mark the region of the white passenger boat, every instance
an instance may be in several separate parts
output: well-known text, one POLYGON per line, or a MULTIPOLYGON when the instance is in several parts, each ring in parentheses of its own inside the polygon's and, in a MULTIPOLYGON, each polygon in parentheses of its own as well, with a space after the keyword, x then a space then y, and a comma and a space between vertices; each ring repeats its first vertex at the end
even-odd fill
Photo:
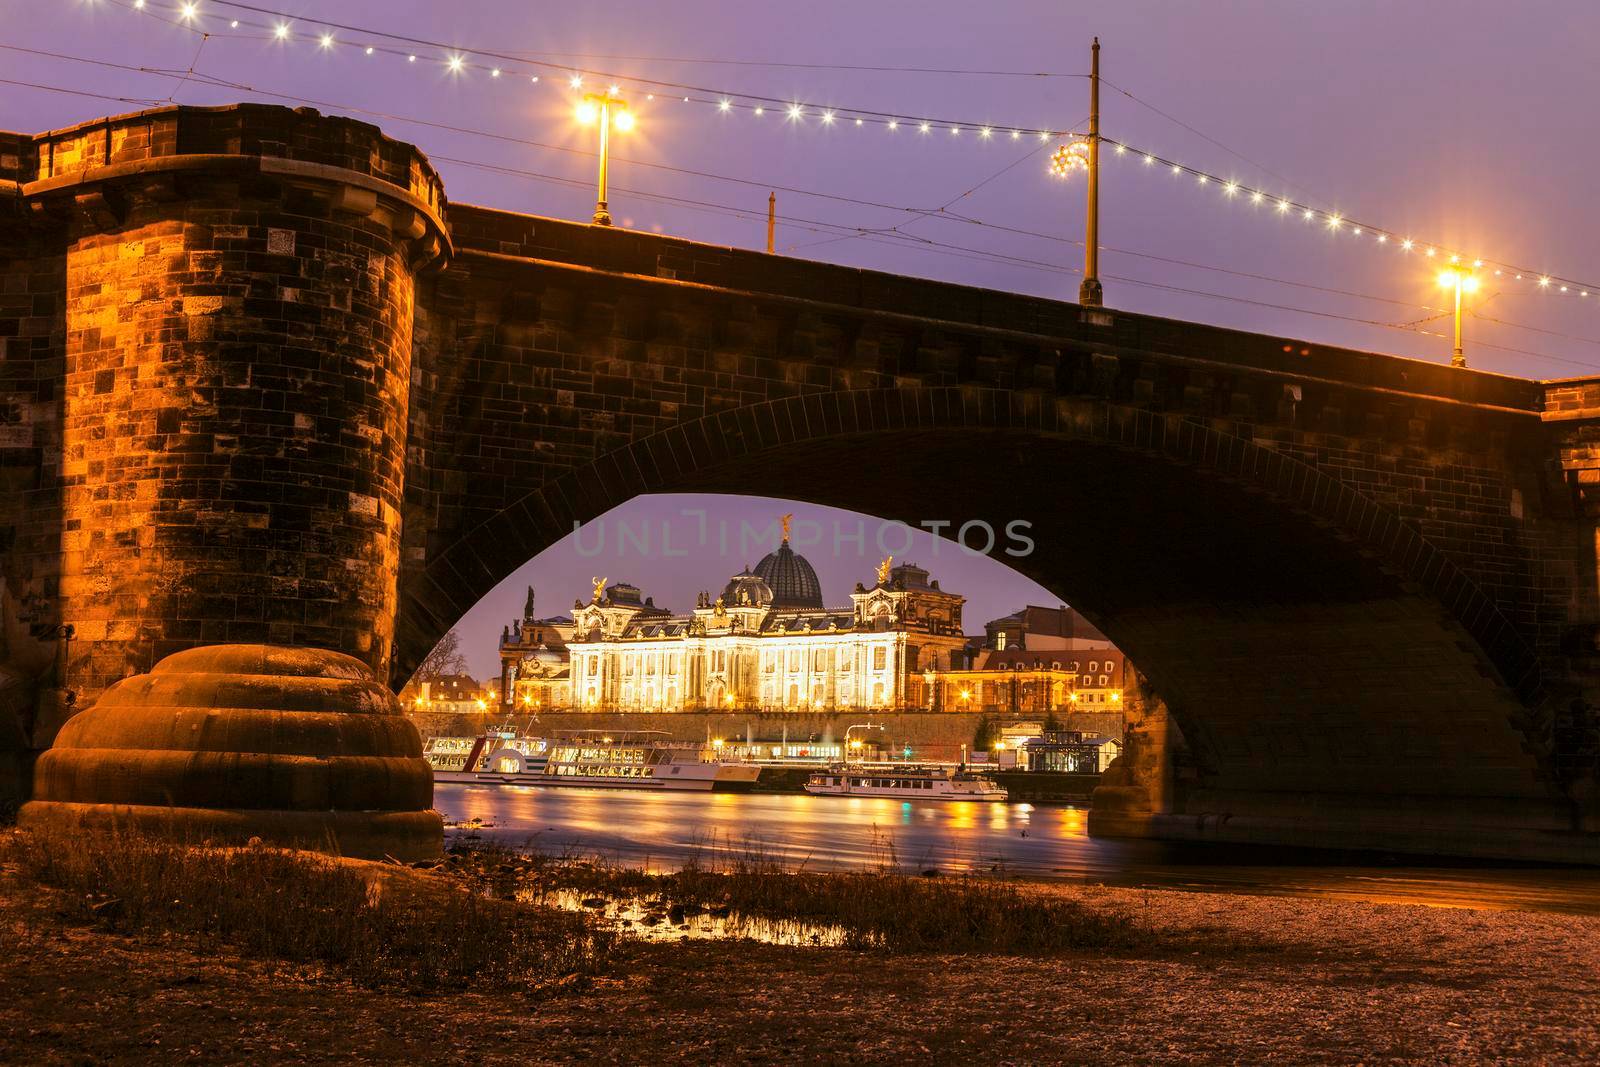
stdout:
POLYGON ((981 801, 1005 801, 1008 797, 1007 790, 989 777, 966 770, 948 766, 836 764, 825 770, 812 773, 804 787, 807 793, 818 795, 884 797, 903 799, 981 801))
POLYGON ((745 792, 753 788, 760 774, 760 766, 724 756, 719 746, 707 743, 672 741, 657 731, 637 731, 600 737, 586 736, 559 738, 549 742, 547 763, 536 785, 745 792))
POLYGON ((433 769, 435 782, 495 782, 513 784, 536 784, 548 757, 548 742, 542 738, 528 736, 508 727, 498 727, 477 736, 436 736, 425 739, 422 755, 433 769))

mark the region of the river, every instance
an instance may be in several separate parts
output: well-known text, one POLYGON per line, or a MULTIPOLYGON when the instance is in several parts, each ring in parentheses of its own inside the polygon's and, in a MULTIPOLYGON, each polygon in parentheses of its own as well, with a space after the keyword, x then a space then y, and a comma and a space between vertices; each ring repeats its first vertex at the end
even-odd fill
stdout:
POLYGON ((816 870, 859 868, 891 862, 912 870, 1008 872, 1019 877, 1192 890, 1321 896, 1376 902, 1600 914, 1600 871, 1559 867, 1419 864, 1412 858, 1391 863, 1368 858, 1347 862, 1337 855, 1254 847, 1184 845, 1088 837, 1085 809, 1066 806, 826 797, 804 795, 663 792, 438 783, 434 803, 448 820, 482 822, 482 828, 447 830, 447 840, 470 834, 507 846, 599 857, 626 864, 671 869, 695 855, 702 860, 751 853, 816 870))

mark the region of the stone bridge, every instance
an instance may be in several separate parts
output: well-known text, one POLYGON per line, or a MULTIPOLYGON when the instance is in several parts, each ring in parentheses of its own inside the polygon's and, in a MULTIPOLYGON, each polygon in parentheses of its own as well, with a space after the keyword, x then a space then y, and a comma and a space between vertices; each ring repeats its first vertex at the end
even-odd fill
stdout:
POLYGON ((438 848, 426 770, 390 693, 451 624, 512 570, 583 522, 642 492, 761 492, 905 520, 1029 520, 1037 550, 1010 563, 1089 615, 1148 677, 1134 747, 1094 815, 1102 832, 1600 861, 1600 587, 1593 492, 1600 483, 1600 380, 1531 381, 1315 344, 450 203, 423 154, 365 124, 276 107, 162 108, 36 136, 0 134, 0 598, 0 758, 14 790, 36 783, 26 822, 176 819, 195 831, 337 842, 344 850, 419 855, 438 848))

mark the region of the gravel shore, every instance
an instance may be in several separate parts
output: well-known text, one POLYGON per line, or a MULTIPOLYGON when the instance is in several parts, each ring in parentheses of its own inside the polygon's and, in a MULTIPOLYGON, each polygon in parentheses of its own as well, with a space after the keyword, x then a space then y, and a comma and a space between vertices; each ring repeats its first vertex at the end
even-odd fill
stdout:
POLYGON ((11 946, 0 964, 0 1056, 9 1062, 320 1062, 355 1059, 418 1063, 639 1062, 924 1062, 974 1055, 986 1063, 1364 1063, 1595 1062, 1600 1059, 1600 918, 1210 893, 1044 886, 1036 889, 1126 911, 1157 931, 1156 948, 1124 953, 1033 957, 905 955, 726 943, 627 946, 600 978, 565 983, 538 995, 474 993, 423 996, 365 990, 314 968, 236 958, 175 937, 117 935, 66 921, 48 893, 0 871, 0 923, 11 946))

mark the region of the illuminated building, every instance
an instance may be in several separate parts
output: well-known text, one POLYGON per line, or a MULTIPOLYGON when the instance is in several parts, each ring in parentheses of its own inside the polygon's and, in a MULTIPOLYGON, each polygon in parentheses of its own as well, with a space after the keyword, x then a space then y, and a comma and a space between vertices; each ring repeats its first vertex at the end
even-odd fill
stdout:
POLYGON ((502 708, 507 711, 536 713, 542 709, 565 709, 572 705, 569 659, 567 644, 573 629, 572 620, 564 617, 538 619, 535 615, 535 594, 531 585, 527 591, 522 617, 502 630, 499 643, 501 670, 499 690, 502 708))
POLYGON ((417 713, 450 714, 469 714, 486 710, 495 706, 499 691, 492 683, 481 684, 466 674, 448 674, 414 683, 401 694, 408 710, 417 713))
POLYGON ((871 586, 858 582, 847 606, 825 607, 815 569, 791 548, 786 530, 780 546, 757 564, 731 577, 719 594, 701 593, 693 612, 676 614, 658 607, 634 585, 596 579, 590 601, 573 605, 573 637, 568 641, 573 697, 585 709, 635 711, 729 710, 822 711, 918 709, 925 706, 924 671, 947 671, 965 644, 960 622, 963 597, 943 591, 922 567, 885 560, 871 586))

